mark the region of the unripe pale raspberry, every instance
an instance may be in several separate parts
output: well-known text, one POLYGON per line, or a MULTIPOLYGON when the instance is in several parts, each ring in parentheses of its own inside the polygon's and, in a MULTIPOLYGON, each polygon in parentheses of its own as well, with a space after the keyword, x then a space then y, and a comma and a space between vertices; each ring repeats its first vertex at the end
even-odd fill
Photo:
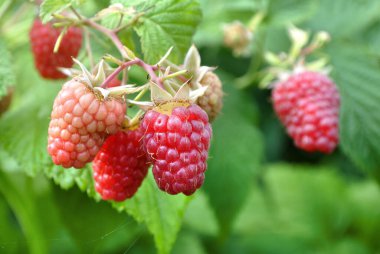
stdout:
POLYGON ((225 25, 223 31, 224 29, 224 43, 225 45, 233 50, 234 54, 238 56, 247 54, 249 49, 249 46, 252 40, 252 32, 244 25, 239 21, 235 21, 235 22, 228 24, 225 25))
POLYGON ((54 28, 51 23, 43 24, 40 19, 36 18, 30 32, 30 39, 35 65, 41 76, 48 79, 56 79, 67 78, 64 74, 57 69, 59 67, 70 68, 73 64, 72 57, 76 58, 80 50, 82 43, 82 32, 80 28, 74 27, 70 27, 62 39, 58 52, 54 54, 54 46, 61 32, 61 28, 54 28))
POLYGON ((94 172, 95 188, 104 200, 109 200, 122 201, 133 196, 140 186, 147 173, 149 166, 146 154, 142 145, 142 139, 144 134, 142 130, 139 128, 135 130, 126 132, 120 131, 117 133, 108 137, 95 158, 92 165, 94 172))
POLYGON ((199 83, 203 86, 208 86, 206 92, 200 97, 198 99, 196 103, 204 110, 205 110, 208 115, 211 122, 218 116, 222 108, 223 104, 223 95, 222 84, 219 78, 215 73, 211 72, 207 72, 203 77, 199 83))
POLYGON ((116 133, 119 129, 124 119, 126 108, 125 102, 121 100, 110 97, 104 100, 102 96, 99 92, 75 79, 64 84, 61 90, 55 99, 48 132, 49 133, 48 144, 48 152, 52 157, 55 164, 68 168, 69 167, 82 168, 95 157, 107 135, 116 133))
POLYGON ((171 102, 156 107, 146 113, 142 123, 142 127, 145 133, 144 140, 144 146, 153 164, 153 173, 157 184, 160 189, 170 194, 177 194, 182 192, 186 195, 192 195, 197 189, 201 187, 204 181, 204 173, 207 167, 207 163, 208 153, 212 131, 206 112, 196 105, 177 105, 171 102))
POLYGON ((317 72, 305 71, 300 73, 291 75, 287 80, 277 83, 273 89, 272 96, 275 111, 286 128, 288 133, 293 139, 297 147, 309 152, 319 151, 325 153, 331 153, 335 148, 339 140, 338 126, 339 120, 339 107, 340 103, 339 94, 335 84, 325 75, 317 72))

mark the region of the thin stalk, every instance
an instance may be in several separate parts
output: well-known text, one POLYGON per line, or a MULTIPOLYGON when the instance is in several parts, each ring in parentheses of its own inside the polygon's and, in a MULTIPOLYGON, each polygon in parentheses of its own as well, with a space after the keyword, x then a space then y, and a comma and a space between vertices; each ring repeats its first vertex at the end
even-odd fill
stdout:
POLYGON ((123 58, 128 58, 127 52, 126 52, 122 43, 118 37, 113 31, 98 24, 89 19, 85 20, 84 19, 84 23, 93 28, 101 32, 111 39, 111 40, 119 51, 123 58))
POLYGON ((101 86, 102 88, 106 88, 108 83, 112 81, 118 74, 126 68, 133 65, 137 64, 137 63, 142 60, 139 59, 134 59, 136 60, 129 61, 124 63, 117 68, 112 74, 108 76, 104 82, 103 82, 101 86))
POLYGON ((91 46, 90 38, 90 34, 87 28, 84 28, 85 43, 86 53, 87 51, 87 56, 88 56, 91 68, 92 70, 94 67, 94 63, 92 51, 91 46))
POLYGON ((145 88, 141 91, 137 95, 133 100, 136 101, 140 100, 149 89, 149 86, 145 86, 147 87, 145 88))

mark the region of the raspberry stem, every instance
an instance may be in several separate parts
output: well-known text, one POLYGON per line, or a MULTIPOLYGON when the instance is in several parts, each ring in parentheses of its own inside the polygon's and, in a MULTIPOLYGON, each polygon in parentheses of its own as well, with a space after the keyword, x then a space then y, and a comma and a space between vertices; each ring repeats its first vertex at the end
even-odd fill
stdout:
POLYGON ((87 28, 82 29, 84 30, 85 44, 86 51, 88 56, 91 68, 92 69, 95 67, 92 53, 90 37, 90 34, 87 28))
MULTIPOLYGON (((142 60, 133 56, 131 57, 127 49, 123 44, 117 34, 121 29, 116 29, 112 30, 105 27, 99 24, 92 19, 87 19, 83 17, 72 7, 70 7, 72 11, 77 17, 81 22, 82 24, 90 27, 102 33, 108 37, 114 44, 124 59, 129 59, 134 58, 131 60, 120 64, 118 68, 102 83, 101 87, 105 88, 109 82, 115 78, 120 72, 129 67, 133 65, 137 65, 143 68, 147 72, 150 77, 152 81, 165 90, 163 83, 164 79, 175 78, 175 77, 182 81, 187 82, 187 78, 182 75, 186 73, 186 70, 172 73, 168 73, 168 75, 162 78, 157 76, 156 71, 162 70, 158 64, 153 66, 146 63, 142 60)), ((138 19, 142 15, 136 15, 134 19, 126 25, 130 25, 138 19)))
POLYGON ((95 22, 89 19, 85 19, 83 23, 95 29, 109 37, 119 51, 123 58, 129 59, 128 58, 127 52, 126 52, 122 43, 114 31, 111 30, 102 26, 95 22))
POLYGON ((121 71, 133 65, 137 65, 143 68, 150 76, 152 81, 154 82, 162 88, 164 88, 162 83, 162 79, 157 76, 154 70, 155 68, 152 66, 146 63, 142 60, 138 58, 122 63, 112 74, 108 76, 101 86, 103 88, 105 88, 109 82, 115 78, 121 71))

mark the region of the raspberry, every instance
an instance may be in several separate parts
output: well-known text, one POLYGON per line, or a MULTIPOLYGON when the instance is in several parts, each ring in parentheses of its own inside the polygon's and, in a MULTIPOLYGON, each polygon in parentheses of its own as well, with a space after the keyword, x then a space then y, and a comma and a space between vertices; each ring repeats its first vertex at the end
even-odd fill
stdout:
POLYGON ((107 85, 108 88, 117 87, 121 85, 121 81, 116 77, 110 81, 107 85))
POLYGON ((211 126, 208 121, 208 115, 196 104, 184 106, 174 102, 167 102, 167 103, 156 107, 146 113, 142 123, 142 127, 145 131, 144 146, 153 164, 153 173, 157 184, 160 189, 170 194, 177 194, 182 192, 186 195, 190 195, 203 185, 204 179, 204 173, 207 167, 207 163, 208 153, 212 131, 211 126))
POLYGON ((203 77, 199 83, 203 86, 208 86, 208 87, 204 95, 199 98, 196 103, 204 110, 205 110, 208 115, 211 122, 213 121, 220 112, 223 104, 222 100, 223 94, 222 88, 222 84, 220 80, 216 74, 212 72, 207 72, 203 77))
POLYGON ((52 157, 55 164, 60 165, 66 168, 71 167, 80 168, 84 167, 86 163, 92 161, 99 150, 103 142, 107 135, 116 133, 123 122, 126 109, 126 105, 123 101, 109 97, 106 99, 98 99, 102 98, 98 91, 74 79, 64 84, 61 90, 55 99, 49 127, 48 152, 52 157))
POLYGON ((142 143, 143 132, 140 128, 135 130, 126 132, 120 131, 117 133, 108 137, 95 158, 92 165, 94 170, 95 188, 97 192, 101 195, 104 200, 109 200, 122 201, 133 196, 141 184, 147 173, 149 166, 146 154, 143 148, 142 143))
POLYGON ((72 57, 77 58, 82 42, 82 33, 81 29, 74 27, 70 27, 62 39, 59 49, 57 53, 53 52, 56 41, 62 29, 54 28, 51 23, 43 24, 40 19, 35 19, 29 35, 30 35, 30 39, 35 65, 41 76, 48 79, 59 79, 67 77, 56 68, 59 67, 63 67, 68 68, 72 67, 73 63, 72 57))
POLYGON ((227 24, 224 27, 224 45, 227 47, 232 49, 234 54, 237 56, 245 55, 250 52, 249 51, 249 46, 252 40, 253 35, 251 31, 244 25, 239 21, 234 21, 233 23, 227 24))
POLYGON ((323 74, 317 72, 305 71, 298 74, 291 75, 287 80, 277 83, 273 89, 272 96, 275 111, 283 124, 285 125, 288 133, 293 139, 297 147, 309 152, 319 151, 325 153, 331 153, 335 148, 339 139, 338 135, 339 107, 340 102, 339 93, 333 81, 323 74))

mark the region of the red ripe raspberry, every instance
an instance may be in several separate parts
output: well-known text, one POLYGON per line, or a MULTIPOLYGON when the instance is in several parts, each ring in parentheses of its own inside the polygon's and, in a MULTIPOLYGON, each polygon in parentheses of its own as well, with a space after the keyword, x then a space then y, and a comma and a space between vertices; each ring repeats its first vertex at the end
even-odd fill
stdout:
POLYGON ((109 200, 122 201, 133 196, 141 184, 147 173, 149 166, 147 159, 147 157, 142 145, 143 132, 140 128, 135 130, 126 132, 120 131, 117 133, 108 137, 95 158, 92 165, 94 170, 95 188, 97 192, 101 195, 104 200, 109 200))
POLYGON ((338 120, 340 102, 339 93, 333 81, 323 74, 317 72, 305 71, 301 73, 292 75, 287 80, 277 83, 273 89, 272 96, 275 111, 283 124, 285 125, 288 133, 293 139, 297 147, 309 152, 319 151, 325 153, 331 153, 335 148, 338 142, 338 120))
POLYGON ((49 79, 59 79, 67 77, 63 73, 58 70, 57 67, 63 67, 68 68, 72 67, 73 63, 72 57, 77 57, 82 43, 82 33, 81 29, 74 27, 70 27, 62 39, 58 52, 54 54, 53 50, 57 39, 62 29, 54 28, 51 23, 43 24, 40 19, 35 19, 29 35, 30 37, 31 44, 35 65, 42 77, 49 79))
POLYGON ((153 163, 153 173, 157 184, 160 189, 170 194, 176 194, 181 192, 186 195, 190 195, 203 185, 204 179, 204 173, 207 167, 207 163, 208 153, 212 131, 206 112, 197 105, 194 104, 189 106, 174 105, 170 102, 157 107, 147 112, 142 123, 142 127, 145 131, 144 146, 153 163))
POLYGON ((48 152, 52 157, 55 164, 68 168, 69 167, 82 168, 95 157, 107 135, 116 133, 123 122, 126 109, 126 105, 123 101, 110 98, 100 100, 101 96, 92 88, 74 79, 64 84, 61 90, 55 99, 49 127, 48 152))
POLYGON ((107 85, 108 88, 117 87, 121 85, 121 81, 116 77, 110 81, 107 85))

